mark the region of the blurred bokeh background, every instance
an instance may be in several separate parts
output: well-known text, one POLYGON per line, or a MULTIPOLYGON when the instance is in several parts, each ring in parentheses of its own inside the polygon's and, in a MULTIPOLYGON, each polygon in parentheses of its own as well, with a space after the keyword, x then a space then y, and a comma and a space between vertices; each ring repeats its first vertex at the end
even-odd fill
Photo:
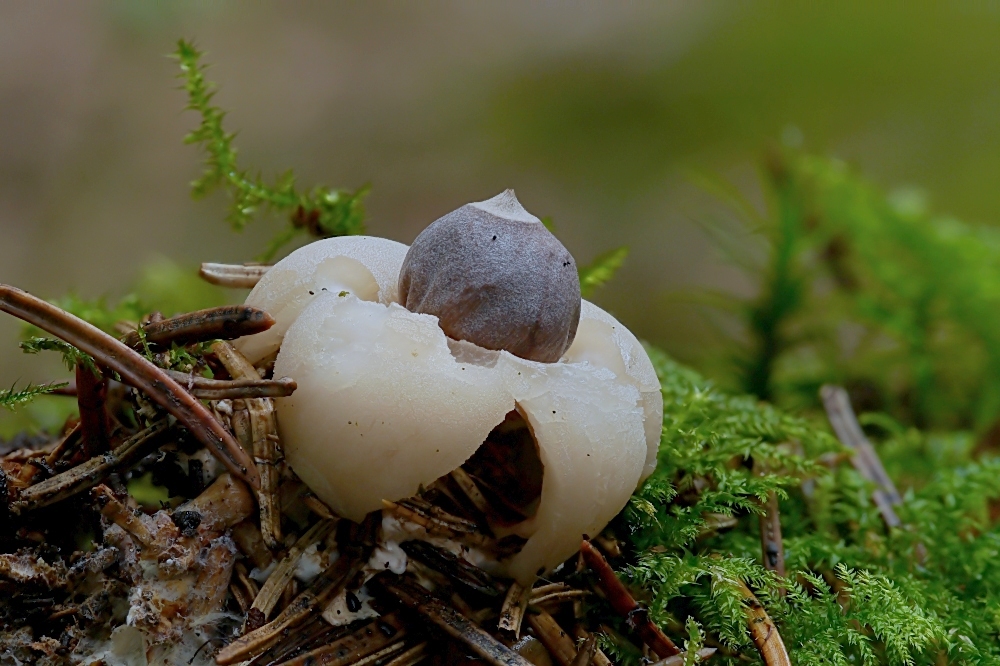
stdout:
MULTIPOLYGON (((692 173, 717 173, 761 203, 758 169, 768 145, 782 143, 845 159, 887 190, 919 187, 934 208, 973 222, 1000 223, 1000 7, 982 2, 935 4, 664 2, 595 3, 533 2, 60 2, 0 3, 0 280, 49 298, 73 291, 84 297, 120 297, 151 264, 163 273, 211 260, 240 262, 256 255, 285 221, 261 219, 237 236, 224 224, 225 194, 192 202, 187 185, 199 173, 201 153, 181 140, 197 122, 175 80, 176 64, 166 57, 179 37, 192 38, 206 54, 243 161, 268 177, 293 167, 303 187, 316 183, 351 188, 370 183, 368 230, 407 243, 428 223, 458 206, 513 186, 529 211, 554 218, 557 233, 582 265, 612 246, 629 245, 632 253, 617 277, 594 297, 640 335, 696 366, 720 352, 721 336, 695 306, 676 296, 708 287, 749 296, 753 282, 722 258, 700 223, 726 214, 717 199, 692 182, 692 173)), ((57 359, 25 357, 17 351, 18 322, 0 317, 0 386, 64 376, 57 359)), ((156 290, 155 269, 143 288, 156 290)))

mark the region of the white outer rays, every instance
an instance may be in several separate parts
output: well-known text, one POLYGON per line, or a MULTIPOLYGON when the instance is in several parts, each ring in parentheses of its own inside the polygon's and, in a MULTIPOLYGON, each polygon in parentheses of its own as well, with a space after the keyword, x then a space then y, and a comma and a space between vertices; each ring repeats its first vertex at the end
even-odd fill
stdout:
MULTIPOLYGON (((275 375, 295 377, 299 388, 291 397, 278 399, 279 423, 288 463, 311 489, 341 515, 356 521, 382 506, 381 501, 405 498, 466 462, 510 409, 519 409, 533 431, 544 468, 542 495, 536 515, 518 531, 530 536, 523 549, 507 563, 507 572, 525 584, 577 552, 582 534, 596 535, 623 507, 639 482, 653 469, 662 419, 662 401, 650 361, 635 338, 611 316, 584 300, 578 336, 562 361, 548 365, 446 339, 434 316, 411 313, 392 301, 382 289, 317 289, 316 265, 333 266, 324 279, 327 284, 345 284, 357 273, 355 265, 337 261, 337 243, 359 239, 322 240, 321 259, 302 260, 294 253, 266 274, 287 268, 281 280, 271 281, 285 294, 292 294, 301 305, 271 314, 288 330, 263 346, 281 344, 275 375), (307 299, 294 292, 302 289, 317 292, 307 299), (292 277, 303 266, 309 277, 292 277), (338 266, 349 267, 349 275, 340 276, 338 266), (298 315, 294 322, 282 318, 293 312, 298 315)), ((246 302, 266 308, 289 296, 274 297, 261 282, 246 302)), ((387 266, 377 284, 395 284, 395 276, 387 266)), ((400 245, 397 272, 406 248, 400 245)))
POLYGON ((240 339, 234 344, 251 362, 255 362, 277 351, 286 332, 308 303, 323 292, 339 293, 344 290, 362 299, 388 304, 397 300, 398 290, 397 284, 400 267, 408 249, 406 245, 383 238, 362 236, 347 236, 316 241, 297 250, 268 270, 248 296, 244 304, 263 309, 275 318, 275 324, 267 331, 240 339))

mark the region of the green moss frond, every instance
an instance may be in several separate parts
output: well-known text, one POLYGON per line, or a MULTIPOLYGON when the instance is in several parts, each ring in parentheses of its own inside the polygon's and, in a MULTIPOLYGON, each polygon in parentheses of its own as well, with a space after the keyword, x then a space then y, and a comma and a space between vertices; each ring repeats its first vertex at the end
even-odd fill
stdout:
POLYGON ((11 389, 4 390, 0 390, 0 406, 8 409, 13 410, 32 401, 39 396, 49 394, 58 389, 67 386, 66 382, 36 385, 28 384, 24 389, 17 389, 12 386, 11 389))
POLYGON ((306 231, 319 238, 362 233, 364 228, 363 200, 369 190, 366 186, 354 192, 320 186, 304 191, 297 190, 294 173, 288 170, 270 183, 240 167, 233 141, 235 134, 224 129, 225 112, 212 103, 216 87, 205 78, 206 67, 201 61, 202 53, 189 42, 180 39, 174 54, 182 71, 179 76, 188 95, 188 109, 200 113, 201 123, 184 139, 187 143, 200 145, 206 154, 202 176, 192 183, 192 195, 199 198, 218 188, 225 188, 231 200, 227 218, 234 229, 241 230, 262 211, 287 214, 291 226, 279 234, 268 248, 261 260, 269 260, 299 232, 306 231))
POLYGON ((52 338, 42 337, 32 337, 18 344, 23 352, 29 354, 37 354, 43 351, 54 351, 60 353, 67 368, 71 371, 75 370, 78 365, 88 369, 97 374, 97 369, 94 359, 89 355, 64 341, 52 338))
POLYGON ((624 246, 604 253, 597 257, 590 264, 579 269, 582 298, 589 298, 596 289, 602 286, 613 278, 618 269, 622 266, 629 252, 629 248, 624 246))

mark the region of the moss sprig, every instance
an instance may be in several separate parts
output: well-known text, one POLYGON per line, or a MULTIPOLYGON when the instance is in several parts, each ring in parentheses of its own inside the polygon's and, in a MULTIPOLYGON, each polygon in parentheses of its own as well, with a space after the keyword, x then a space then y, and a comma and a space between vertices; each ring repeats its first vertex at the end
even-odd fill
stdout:
POLYGON ((629 253, 628 247, 623 246, 604 253, 595 258, 591 263, 579 269, 582 298, 589 298, 594 291, 611 280, 623 264, 629 253))
POLYGON ((296 189, 294 173, 289 170, 277 177, 273 183, 267 183, 260 174, 254 175, 239 166, 233 141, 235 134, 226 131, 223 125, 226 113, 212 103, 216 86, 205 78, 206 65, 202 64, 202 53, 190 42, 179 40, 174 56, 182 69, 179 76, 188 95, 187 109, 200 113, 201 123, 185 139, 186 143, 200 145, 206 154, 202 176, 192 183, 192 195, 199 199, 220 186, 227 191, 231 200, 227 218, 234 229, 241 230, 262 210, 288 215, 290 226, 278 234, 260 259, 268 261, 300 232, 306 232, 316 237, 326 237, 359 234, 364 231, 364 213, 363 200, 369 188, 363 187, 353 192, 321 186, 305 191, 296 189))
POLYGON ((13 386, 9 389, 0 390, 0 407, 12 410, 29 403, 39 396, 50 394, 55 391, 66 386, 67 382, 55 382, 37 385, 29 384, 20 390, 13 386))

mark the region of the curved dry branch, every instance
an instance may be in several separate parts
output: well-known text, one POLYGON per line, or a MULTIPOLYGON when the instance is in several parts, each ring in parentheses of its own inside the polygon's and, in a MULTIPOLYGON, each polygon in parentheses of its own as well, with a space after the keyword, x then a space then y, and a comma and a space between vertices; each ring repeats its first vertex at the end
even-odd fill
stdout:
POLYGON ((93 357, 102 365, 118 373, 127 383, 140 389, 190 431, 192 435, 213 452, 230 471, 256 488, 260 488, 260 480, 252 459, 240 446, 233 437, 212 415, 210 411, 161 369, 119 341, 90 324, 63 310, 12 286, 0 284, 0 309, 40 328, 74 346, 93 357))

